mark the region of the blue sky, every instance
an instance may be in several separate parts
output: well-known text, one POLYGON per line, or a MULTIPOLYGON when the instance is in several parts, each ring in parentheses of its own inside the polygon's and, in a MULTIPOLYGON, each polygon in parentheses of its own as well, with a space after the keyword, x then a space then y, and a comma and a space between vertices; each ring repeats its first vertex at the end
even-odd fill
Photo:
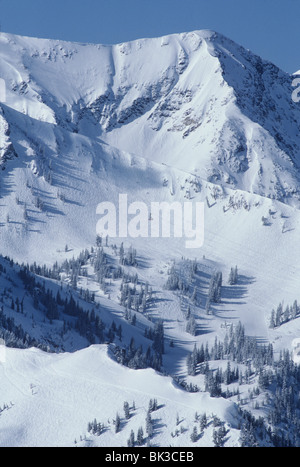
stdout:
POLYGON ((50 0, 0 0, 0 20, 2 31, 30 36, 107 44, 117 43, 144 37, 154 37, 172 33, 183 32, 199 29, 211 29, 222 33, 266 59, 270 60, 287 72, 293 72, 300 69, 300 0, 50 0))

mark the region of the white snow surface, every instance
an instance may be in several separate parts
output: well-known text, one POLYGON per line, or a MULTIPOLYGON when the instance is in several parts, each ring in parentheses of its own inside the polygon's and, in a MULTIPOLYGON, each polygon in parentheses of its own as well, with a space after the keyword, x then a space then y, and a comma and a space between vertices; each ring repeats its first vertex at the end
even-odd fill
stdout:
MULTIPOLYGON (((50 355, 35 349, 22 350, 6 349, 6 363, 0 364, 1 386, 1 393, 9 394, 8 409, 1 414, 1 446, 25 447, 30 446, 71 447, 75 445, 75 439, 80 446, 126 446, 132 428, 136 433, 140 426, 145 427, 145 420, 150 398, 156 397, 160 408, 151 416, 155 421, 152 445, 169 446, 167 445, 182 446, 188 445, 191 432, 188 426, 193 425, 195 413, 201 414, 205 412, 210 416, 209 409, 223 420, 226 419, 232 431, 226 445, 233 446, 238 444, 237 411, 234 404, 221 400, 211 400, 207 393, 190 394, 176 387, 170 378, 160 376, 152 370, 131 370, 121 366, 109 359, 106 346, 92 346, 79 352, 50 355), (87 424, 94 421, 95 418, 106 426, 106 431, 99 437, 91 435, 87 432, 87 424), (135 407, 130 420, 125 421, 123 413, 123 404, 127 399, 131 407, 134 400, 135 407), (187 431, 174 438, 170 434, 176 430, 176 414, 187 431), (115 434, 113 422, 118 412, 122 418, 124 426, 120 432, 115 434)), ((212 443, 212 428, 207 430, 201 442, 204 446, 212 443)))

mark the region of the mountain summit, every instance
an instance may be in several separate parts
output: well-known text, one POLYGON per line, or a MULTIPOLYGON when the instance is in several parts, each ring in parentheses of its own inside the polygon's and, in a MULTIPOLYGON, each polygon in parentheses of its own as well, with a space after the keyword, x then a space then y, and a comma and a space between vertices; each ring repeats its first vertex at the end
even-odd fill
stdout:
POLYGON ((167 36, 155 39, 143 39, 112 46, 71 43, 1 34, 0 70, 7 87, 7 100, 1 107, 1 163, 18 155, 22 159, 30 146, 32 160, 40 158, 40 153, 57 153, 63 158, 62 142, 65 134, 76 135, 79 142, 85 137, 91 142, 104 142, 123 151, 195 174, 205 180, 288 202, 299 201, 299 175, 300 153, 299 133, 300 107, 292 101, 292 76, 221 35, 207 30, 167 36))

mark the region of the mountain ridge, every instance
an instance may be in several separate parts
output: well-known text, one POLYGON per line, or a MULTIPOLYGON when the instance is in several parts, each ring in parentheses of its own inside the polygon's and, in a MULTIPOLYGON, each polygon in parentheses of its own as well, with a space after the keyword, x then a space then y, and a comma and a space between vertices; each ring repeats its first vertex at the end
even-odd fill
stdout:
MULTIPOLYGON (((27 75, 27 81, 23 78, 8 87, 7 105, 40 120, 96 140, 101 140, 121 150, 198 174, 209 181, 280 199, 298 199, 298 163, 300 151, 296 136, 299 125, 299 108, 292 102, 290 90, 291 77, 270 63, 262 60, 223 36, 211 31, 197 31, 192 33, 176 34, 155 39, 144 39, 111 46, 73 44, 65 42, 29 39, 29 44, 23 50, 21 64, 27 75), (149 59, 147 64, 142 56, 152 53, 168 60, 164 66, 164 60, 149 59), (275 82, 278 94, 276 103, 267 86, 273 87, 275 82), (77 57, 83 60, 80 73, 73 65, 77 57), (265 167, 264 155, 274 155, 270 166, 265 167), (49 88, 55 69, 61 80, 57 82, 57 75, 49 88), (90 51, 84 57, 76 47, 90 51), (40 44, 45 44, 47 48, 39 50, 40 44), (228 44, 233 47, 234 51, 228 51, 228 44), (285 184, 291 186, 290 191, 286 190, 285 184), (190 156, 182 158, 187 151, 190 156), (17 94, 22 98, 16 101, 17 94), (292 116, 286 117, 289 110, 292 116), (72 79, 72 70, 76 72, 72 79), (258 97, 257 89, 261 90, 258 97)), ((16 42, 26 40, 17 36, 5 36, 1 38, 18 49, 16 42)), ((9 146, 16 147, 11 141, 9 146)))

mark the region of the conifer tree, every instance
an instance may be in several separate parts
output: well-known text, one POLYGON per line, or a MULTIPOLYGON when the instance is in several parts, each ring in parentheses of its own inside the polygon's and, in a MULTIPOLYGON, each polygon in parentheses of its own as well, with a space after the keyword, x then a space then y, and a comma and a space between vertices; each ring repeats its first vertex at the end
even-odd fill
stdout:
POLYGON ((125 417, 127 420, 130 419, 130 409, 129 404, 128 402, 124 402, 124 411, 125 417))
POLYGON ((121 421, 119 414, 117 412, 116 416, 115 425, 115 432, 118 433, 120 431, 121 421))

